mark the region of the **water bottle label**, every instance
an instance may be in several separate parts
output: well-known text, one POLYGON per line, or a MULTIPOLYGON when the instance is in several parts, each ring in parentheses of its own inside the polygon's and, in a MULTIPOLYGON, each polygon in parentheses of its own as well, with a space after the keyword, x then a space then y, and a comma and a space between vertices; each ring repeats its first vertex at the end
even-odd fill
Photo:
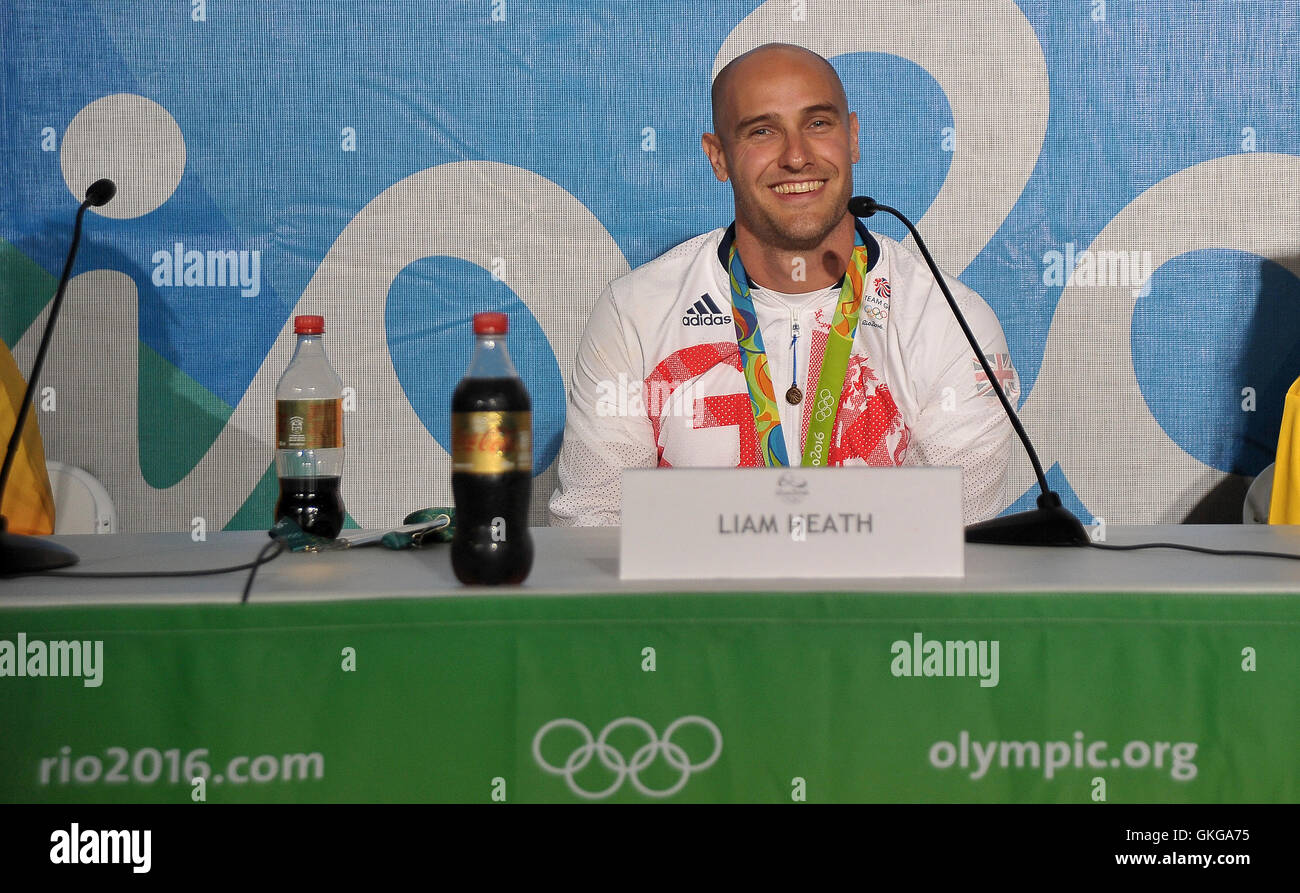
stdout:
POLYGON ((276 403, 277 448, 292 450, 323 449, 344 447, 341 397, 321 400, 281 400, 276 403))
POLYGON ((452 413, 452 473, 493 474, 532 470, 531 411, 514 411, 510 412, 474 412, 452 413))

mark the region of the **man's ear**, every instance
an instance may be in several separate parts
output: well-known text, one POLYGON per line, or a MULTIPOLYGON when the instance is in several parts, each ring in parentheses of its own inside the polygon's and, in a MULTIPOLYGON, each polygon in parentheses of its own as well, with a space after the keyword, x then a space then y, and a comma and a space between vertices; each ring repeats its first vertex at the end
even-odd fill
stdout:
POLYGON ((705 133, 702 137, 702 147, 718 180, 725 183, 729 177, 725 154, 720 140, 715 134, 705 133))
POLYGON ((855 112, 851 112, 849 116, 849 128, 851 139, 852 155, 851 153, 852 162, 856 164, 860 159, 859 130, 859 124, 857 116, 855 112))

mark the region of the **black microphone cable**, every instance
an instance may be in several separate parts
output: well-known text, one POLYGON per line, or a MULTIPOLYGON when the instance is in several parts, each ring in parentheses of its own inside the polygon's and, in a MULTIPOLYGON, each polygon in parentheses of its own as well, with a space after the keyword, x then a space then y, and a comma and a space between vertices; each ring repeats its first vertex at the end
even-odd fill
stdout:
POLYGON ((217 575, 246 570, 250 572, 242 592, 241 604, 247 603, 255 577, 261 566, 277 558, 285 549, 285 542, 275 539, 264 545, 253 561, 231 566, 180 571, 133 571, 111 572, 75 571, 53 570, 24 572, 5 576, 11 578, 31 576, 48 577, 118 579, 145 578, 191 577, 217 575))
POLYGON ((1090 541, 1087 545, 1093 548, 1116 551, 1131 551, 1145 549, 1164 548, 1216 555, 1259 557, 1272 557, 1296 560, 1300 560, 1300 554, 1255 550, 1218 549, 1183 544, 1162 542, 1158 543, 1152 543, 1130 544, 1124 545, 1090 541))

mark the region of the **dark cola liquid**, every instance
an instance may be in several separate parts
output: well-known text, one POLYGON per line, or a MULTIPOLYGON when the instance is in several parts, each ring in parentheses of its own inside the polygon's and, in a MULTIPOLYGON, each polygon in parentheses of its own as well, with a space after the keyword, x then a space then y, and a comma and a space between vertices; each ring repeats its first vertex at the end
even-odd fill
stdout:
POLYGON ((340 477, 280 478, 280 496, 275 507, 275 522, 288 516, 305 532, 325 538, 335 538, 344 525, 345 510, 340 491, 340 477))
MULTIPOLYGON (((500 474, 452 473, 452 484, 456 513, 456 528, 451 547, 452 566, 458 581, 467 584, 514 584, 522 582, 529 575, 535 552, 528 526, 532 473, 530 468, 500 474)), ((465 378, 458 384, 452 399, 452 413, 489 412, 530 412, 530 397, 521 380, 512 378, 465 378)))

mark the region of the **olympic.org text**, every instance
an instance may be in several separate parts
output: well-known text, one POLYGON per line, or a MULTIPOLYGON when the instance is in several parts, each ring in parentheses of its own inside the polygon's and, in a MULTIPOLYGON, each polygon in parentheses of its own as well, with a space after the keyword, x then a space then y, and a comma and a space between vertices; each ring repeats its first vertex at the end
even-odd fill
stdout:
POLYGON ((324 772, 324 759, 321 753, 245 756, 231 757, 214 777, 208 761, 208 748, 198 748, 183 754, 179 749, 161 750, 147 747, 133 752, 121 747, 109 747, 104 750, 104 758, 94 755, 72 756, 70 747, 63 746, 59 756, 41 758, 38 770, 39 784, 43 786, 74 784, 189 784, 198 777, 216 784, 230 783, 235 785, 320 780, 324 772))
POLYGON ((972 741, 968 731, 962 729, 956 743, 938 740, 929 749, 929 762, 937 769, 945 770, 956 766, 969 772, 970 779, 982 779, 992 768, 1041 770, 1046 779, 1051 780, 1059 770, 1118 768, 1168 770, 1171 778, 1177 781, 1189 781, 1195 778, 1198 770, 1194 762, 1198 746, 1195 742, 1129 741, 1118 750, 1118 755, 1107 756, 1109 746, 1106 741, 1086 742, 1084 731, 1075 731, 1072 741, 1050 741, 1040 744, 1035 741, 972 741))

